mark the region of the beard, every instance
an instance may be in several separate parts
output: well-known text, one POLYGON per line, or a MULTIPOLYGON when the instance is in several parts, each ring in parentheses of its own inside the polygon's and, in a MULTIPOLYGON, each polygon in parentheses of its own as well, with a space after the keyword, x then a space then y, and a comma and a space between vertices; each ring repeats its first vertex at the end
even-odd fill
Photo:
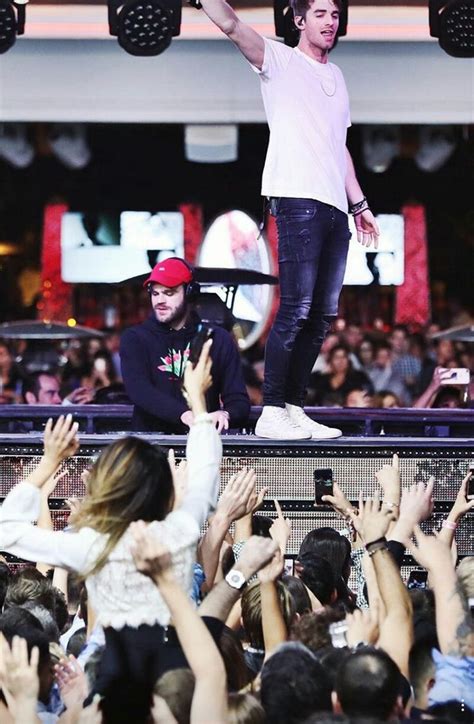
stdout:
POLYGON ((186 298, 184 298, 181 304, 175 309, 169 312, 167 312, 166 316, 160 315, 159 311, 155 308, 155 314, 158 321, 162 323, 166 324, 172 327, 173 324, 180 323, 184 320, 187 315, 188 311, 188 306, 186 298))

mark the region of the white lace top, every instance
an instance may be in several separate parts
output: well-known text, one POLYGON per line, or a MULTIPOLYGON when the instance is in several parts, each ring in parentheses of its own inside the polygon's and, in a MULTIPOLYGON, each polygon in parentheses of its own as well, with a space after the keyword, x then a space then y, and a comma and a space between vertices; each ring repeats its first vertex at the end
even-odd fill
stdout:
MULTIPOLYGON (((191 427, 187 442, 188 490, 179 509, 169 514, 165 520, 151 523, 150 527, 169 549, 173 557, 175 574, 186 591, 191 589, 193 563, 200 530, 217 498, 222 448, 220 438, 208 416, 191 427)), ((77 531, 51 531, 40 529, 31 523, 38 519, 40 504, 40 490, 33 485, 23 482, 14 487, 7 496, 0 510, 0 549, 31 561, 39 561, 82 573, 87 571, 103 547, 107 537, 90 528, 84 528, 77 531)), ((126 625, 137 627, 143 623, 167 625, 171 616, 155 584, 136 570, 131 553, 131 537, 128 529, 110 555, 107 563, 97 574, 89 576, 86 582, 90 602, 101 625, 119 629, 126 625)))

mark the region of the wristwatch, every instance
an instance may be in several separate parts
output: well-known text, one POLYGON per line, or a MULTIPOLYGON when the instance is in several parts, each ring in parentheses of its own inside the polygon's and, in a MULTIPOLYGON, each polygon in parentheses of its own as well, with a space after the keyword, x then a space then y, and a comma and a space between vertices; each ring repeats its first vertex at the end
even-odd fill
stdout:
POLYGON ((233 569, 225 576, 225 580, 229 586, 237 590, 242 590, 246 583, 246 578, 239 570, 233 569))

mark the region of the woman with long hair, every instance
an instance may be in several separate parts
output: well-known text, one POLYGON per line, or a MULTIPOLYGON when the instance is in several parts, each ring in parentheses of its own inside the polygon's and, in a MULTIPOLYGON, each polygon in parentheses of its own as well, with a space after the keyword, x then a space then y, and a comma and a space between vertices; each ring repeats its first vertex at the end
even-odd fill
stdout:
POLYGON ((45 428, 44 453, 36 469, 8 494, 0 511, 0 549, 29 560, 40 561, 76 572, 85 578, 89 601, 105 633, 106 645, 96 688, 104 696, 107 721, 145 721, 151 690, 161 671, 160 658, 167 656, 167 627, 170 622, 169 611, 154 583, 136 569, 132 555, 133 540, 129 525, 142 519, 171 552, 175 577, 187 592, 191 589, 193 563, 200 530, 217 498, 222 445, 205 405, 205 392, 211 384, 210 342, 205 344, 197 366, 187 365, 184 378, 185 389, 194 420, 187 442, 188 488, 181 501, 176 501, 172 471, 163 450, 138 438, 126 437, 108 446, 95 463, 89 476, 87 493, 78 512, 71 520, 72 529, 68 531, 49 531, 38 528, 30 523, 38 518, 40 503, 40 490, 56 471, 60 464, 78 451, 77 425, 70 416, 59 418, 55 425, 49 420, 45 428))

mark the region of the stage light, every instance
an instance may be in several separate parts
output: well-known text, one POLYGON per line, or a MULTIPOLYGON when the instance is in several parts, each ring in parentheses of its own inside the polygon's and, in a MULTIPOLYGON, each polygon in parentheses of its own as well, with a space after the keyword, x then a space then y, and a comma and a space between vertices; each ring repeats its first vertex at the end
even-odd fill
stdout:
POLYGON ((83 168, 88 165, 91 159, 91 152, 87 142, 86 128, 83 124, 75 123, 58 123, 52 125, 48 134, 48 138, 51 149, 55 156, 67 167, 74 170, 83 168))
POLYGON ((429 0, 429 24, 431 36, 438 38, 440 47, 448 54, 454 57, 462 57, 469 58, 474 57, 474 45, 473 30, 474 20, 473 16, 474 12, 471 0, 429 0))
POLYGON ((185 127, 185 154, 186 160, 195 162, 206 163, 225 163, 237 161, 238 156, 238 127, 233 124, 218 125, 214 124, 187 124, 185 127))
POLYGON ((22 123, 4 123, 0 125, 0 158, 4 159, 13 166, 17 168, 26 168, 32 163, 35 152, 33 147, 28 137, 28 131, 26 125, 22 123))
POLYGON ((375 173, 383 173, 388 169, 392 162, 400 153, 400 127, 397 125, 364 125, 362 131, 362 150, 365 166, 371 171, 375 173))
POLYGON ((454 152, 457 144, 457 136, 454 126, 434 125, 431 126, 422 126, 420 130, 419 143, 419 147, 414 157, 417 165, 420 169, 426 172, 436 172, 447 162, 454 152))
MULTIPOLYGON (((300 34, 294 22, 294 16, 293 11, 289 4, 288 0, 274 0, 274 13, 275 33, 277 37, 282 37, 285 44, 291 47, 295 47, 298 43, 300 34)), ((337 44, 338 38, 347 34, 348 10, 348 0, 341 0, 341 7, 338 30, 333 47, 337 44)))
POLYGON ((4 53, 10 49, 15 43, 17 35, 24 34, 25 20, 25 6, 28 0, 18 0, 14 3, 13 0, 0 0, 0 54, 4 53))
POLYGON ((158 55, 165 51, 169 46, 173 37, 179 35, 181 20, 181 0, 117 0, 108 0, 108 14, 110 34, 117 37, 119 44, 127 53, 137 56, 153 56, 158 55))

